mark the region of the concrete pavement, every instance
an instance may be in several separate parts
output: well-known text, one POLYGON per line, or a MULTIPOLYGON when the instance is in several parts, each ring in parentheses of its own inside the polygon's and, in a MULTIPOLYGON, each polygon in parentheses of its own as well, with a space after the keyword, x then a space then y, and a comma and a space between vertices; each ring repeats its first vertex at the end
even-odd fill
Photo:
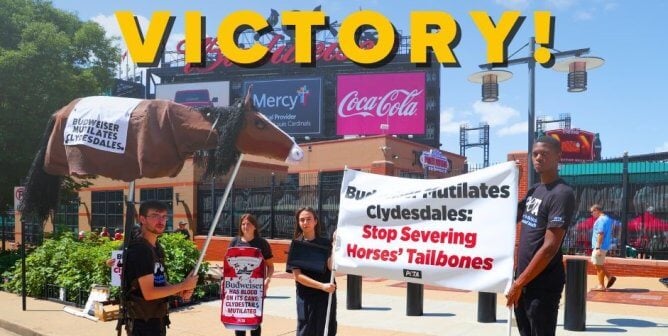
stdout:
MULTIPOLYGON (((496 323, 476 323, 477 303, 477 293, 451 290, 424 290, 424 316, 412 317, 406 316, 406 290, 401 282, 381 279, 364 279, 361 310, 346 310, 346 277, 341 275, 338 279, 338 335, 402 336, 427 335, 507 335, 508 310, 503 306, 505 300, 499 294, 496 323)), ((592 301, 587 302, 586 332, 565 331, 563 327, 563 300, 559 313, 557 335, 617 335, 622 332, 631 335, 656 335, 668 333, 668 304, 663 306, 663 298, 668 298, 667 290, 654 278, 625 277, 617 280, 615 292, 599 293, 587 297, 605 300, 605 294, 615 294, 616 303, 592 301), (629 301, 619 294, 628 294, 629 301), (627 304, 622 302, 631 302, 644 304, 627 304), (633 289, 627 292, 623 289, 633 289)), ((22 311, 20 296, 0 291, 0 335, 4 335, 2 329, 15 334, 33 336, 49 335, 53 336, 114 335, 116 322, 97 322, 66 313, 62 304, 55 302, 28 298, 26 311, 22 311)), ((294 283, 289 274, 277 271, 266 300, 263 327, 263 336, 294 335, 296 320, 294 283)), ((182 308, 171 313, 172 327, 168 330, 168 335, 233 335, 232 331, 225 329, 220 321, 220 301, 212 301, 182 308)), ((284 270, 284 265, 278 264, 276 270, 284 270)), ((511 335, 519 335, 513 326, 511 335)), ((594 278, 590 276, 588 282, 592 286, 594 278)))

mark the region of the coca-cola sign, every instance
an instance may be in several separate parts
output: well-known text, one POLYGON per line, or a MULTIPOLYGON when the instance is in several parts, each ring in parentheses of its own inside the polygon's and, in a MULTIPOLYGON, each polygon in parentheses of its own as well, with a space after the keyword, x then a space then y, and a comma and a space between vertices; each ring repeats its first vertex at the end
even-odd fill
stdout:
POLYGON ((424 134, 425 124, 425 72, 409 72, 407 73, 364 74, 356 75, 338 75, 337 80, 337 135, 411 134, 417 135, 424 134))

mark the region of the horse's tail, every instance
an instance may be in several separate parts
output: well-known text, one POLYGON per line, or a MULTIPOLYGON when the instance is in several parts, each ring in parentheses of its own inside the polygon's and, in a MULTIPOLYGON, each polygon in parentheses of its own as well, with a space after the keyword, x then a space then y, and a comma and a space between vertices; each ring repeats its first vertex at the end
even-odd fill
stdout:
POLYGON ((51 211, 55 210, 58 206, 59 192, 63 177, 49 174, 44 171, 44 166, 47 147, 50 136, 54 128, 56 119, 53 115, 49 120, 45 131, 39 144, 38 151, 33 161, 25 181, 25 189, 24 196, 19 208, 22 214, 22 218, 29 220, 34 220, 39 223, 43 223, 47 218, 51 211))

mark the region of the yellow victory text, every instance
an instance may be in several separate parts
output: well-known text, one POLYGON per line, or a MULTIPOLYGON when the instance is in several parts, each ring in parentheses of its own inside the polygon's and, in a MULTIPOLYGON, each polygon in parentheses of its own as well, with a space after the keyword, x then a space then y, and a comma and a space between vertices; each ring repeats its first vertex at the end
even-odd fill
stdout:
MULTIPOLYGON (((398 36, 392 23, 381 13, 369 10, 353 12, 343 20, 339 29, 338 40, 341 51, 348 59, 358 64, 369 65, 381 64, 397 50, 398 36), (358 45, 356 37, 360 30, 371 27, 378 32, 378 41, 372 45, 358 45)), ((438 63, 446 66, 459 66, 454 50, 461 36, 460 24, 448 13, 440 11, 412 11, 410 15, 410 62, 417 64, 426 64, 431 50, 438 63)), ((143 32, 132 12, 119 10, 115 15, 132 59, 140 66, 156 66, 176 18, 168 11, 157 11, 153 13, 147 29, 143 32)), ((251 46, 242 48, 237 43, 240 32, 249 28, 261 34, 273 29, 261 14, 251 10, 241 10, 230 13, 220 23, 217 30, 217 43, 222 53, 232 62, 244 65, 259 64, 270 52, 269 48, 257 42, 251 46)), ((519 11, 506 11, 498 18, 493 18, 483 11, 470 11, 470 16, 486 45, 487 63, 501 64, 507 61, 507 48, 525 19, 519 11)), ((326 28, 328 20, 323 11, 283 11, 281 15, 281 24, 295 29, 295 63, 306 64, 314 62, 313 50, 315 30, 326 28)), ((184 16, 185 30, 185 61, 190 64, 204 64, 204 17, 198 11, 186 11, 184 16)), ((547 64, 552 59, 549 48, 553 39, 553 18, 548 11, 535 11, 534 16, 536 42, 545 47, 537 48, 534 58, 538 63, 547 64)))

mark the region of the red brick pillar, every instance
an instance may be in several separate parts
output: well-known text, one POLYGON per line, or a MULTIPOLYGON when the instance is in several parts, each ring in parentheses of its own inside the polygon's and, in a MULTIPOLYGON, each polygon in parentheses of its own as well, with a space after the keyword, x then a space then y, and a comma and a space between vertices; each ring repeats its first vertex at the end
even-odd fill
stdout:
POLYGON ((395 176, 395 167, 393 162, 389 161, 374 161, 371 165, 371 173, 390 176, 395 176))

